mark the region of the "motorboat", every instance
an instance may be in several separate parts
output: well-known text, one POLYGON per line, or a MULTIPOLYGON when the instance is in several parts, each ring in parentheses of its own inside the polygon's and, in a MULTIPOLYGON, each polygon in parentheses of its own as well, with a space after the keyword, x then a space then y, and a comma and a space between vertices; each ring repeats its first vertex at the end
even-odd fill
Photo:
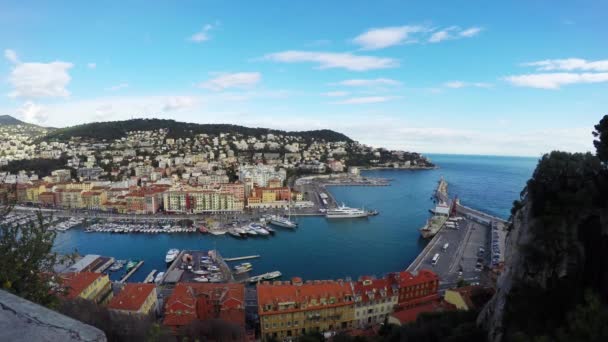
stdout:
POLYGON ((347 207, 343 204, 335 209, 328 209, 326 213, 326 218, 330 219, 343 218, 363 218, 369 216, 369 212, 361 209, 347 207))
POLYGON ((154 282, 157 284, 159 284, 164 276, 165 274, 165 272, 159 272, 155 277, 154 282))
POLYGON ((170 263, 174 261, 177 257, 178 256, 180 251, 178 249, 172 248, 174 249, 171 249, 167 252, 166 257, 165 259, 166 263, 170 263))

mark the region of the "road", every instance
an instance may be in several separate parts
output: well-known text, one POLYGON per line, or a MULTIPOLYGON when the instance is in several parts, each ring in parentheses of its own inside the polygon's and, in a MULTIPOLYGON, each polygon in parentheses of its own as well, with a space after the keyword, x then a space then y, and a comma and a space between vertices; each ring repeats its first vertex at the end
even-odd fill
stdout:
MULTIPOLYGON (((479 247, 483 247, 487 252, 489 249, 489 227, 480 224, 471 220, 465 219, 458 225, 458 229, 443 228, 438 233, 429 243, 415 261, 408 267, 408 271, 416 271, 422 269, 428 269, 433 271, 438 274, 442 284, 456 284, 460 278, 470 282, 480 282, 482 272, 476 270, 476 265, 478 261, 478 255, 479 247), (440 257, 435 265, 432 264, 432 259, 436 253, 440 257), (448 248, 444 251, 443 246, 448 243, 448 248), (462 275, 458 274, 462 271, 462 275)), ((486 251, 483 260, 483 264, 488 265, 489 261, 489 257, 486 251)))

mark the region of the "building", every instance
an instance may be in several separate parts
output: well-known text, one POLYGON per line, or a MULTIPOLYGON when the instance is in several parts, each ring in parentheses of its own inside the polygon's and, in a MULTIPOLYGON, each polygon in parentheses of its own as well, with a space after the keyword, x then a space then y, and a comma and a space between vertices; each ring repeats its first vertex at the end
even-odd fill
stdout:
POLYGON ((419 270, 416 275, 406 271, 395 273, 391 275, 398 282, 399 290, 398 307, 402 309, 418 305, 429 301, 433 301, 439 298, 438 292, 439 288, 439 277, 433 272, 429 270, 419 270))
POLYGON ((79 272, 77 273, 69 273, 61 274, 61 285, 66 288, 66 293, 62 296, 68 299, 74 299, 79 298, 91 301, 99 304, 109 301, 112 297, 111 283, 108 275, 90 272, 79 272))
POLYGON ((81 194, 82 190, 76 189, 58 189, 56 192, 57 196, 56 201, 58 206, 65 208, 82 208, 82 199, 81 194))
POLYGON ((273 208, 287 207, 289 205, 291 198, 291 189, 288 187, 276 187, 272 188, 266 187, 254 187, 250 197, 248 199, 248 206, 252 208, 254 207, 273 208))
POLYGON ((284 339, 301 335, 310 332, 324 332, 352 328, 355 318, 353 292, 350 283, 339 281, 311 281, 304 283, 299 278, 295 278, 290 282, 275 281, 274 283, 265 282, 257 286, 258 304, 258 313, 260 317, 261 333, 262 339, 266 341, 272 338, 284 339))
POLYGON ((81 193, 82 206, 87 209, 92 210, 99 210, 103 208, 103 203, 106 202, 106 196, 105 192, 93 191, 86 191, 81 193))
POLYGON ((108 309, 118 312, 133 315, 148 315, 152 313, 156 310, 157 300, 156 284, 132 283, 126 283, 122 290, 109 302, 108 309))
POLYGON ((224 284, 202 283, 178 283, 175 287, 170 297, 166 300, 165 307, 165 316, 163 324, 174 329, 186 326, 196 320, 220 319, 233 324, 241 329, 244 335, 245 325, 245 289, 243 284, 224 284))
POLYGON ((355 319, 359 328, 364 328, 373 325, 385 322, 393 311, 398 302, 399 294, 398 283, 395 278, 389 277, 378 279, 373 279, 370 277, 362 277, 359 281, 352 283, 353 287, 355 306, 355 319))
POLYGON ((461 288, 450 289, 445 291, 444 300, 453 305, 459 310, 463 310, 467 311, 480 309, 493 295, 494 291, 490 288, 479 286, 466 286, 461 288))

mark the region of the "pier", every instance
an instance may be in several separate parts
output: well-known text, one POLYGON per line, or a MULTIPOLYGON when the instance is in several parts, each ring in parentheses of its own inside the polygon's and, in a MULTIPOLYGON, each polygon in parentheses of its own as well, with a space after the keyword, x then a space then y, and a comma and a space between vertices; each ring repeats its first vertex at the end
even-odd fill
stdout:
POLYGON ((416 272, 422 269, 429 269, 436 273, 441 280, 440 289, 449 288, 457 284, 459 280, 464 280, 470 283, 476 283, 482 281, 482 270, 491 264, 491 249, 490 237, 494 232, 504 234, 503 230, 508 224, 507 220, 461 205, 457 198, 452 204, 447 192, 448 183, 442 177, 435 191, 434 196, 438 201, 443 201, 453 206, 454 210, 450 213, 450 217, 461 217, 461 220, 456 221, 454 228, 442 227, 409 266, 406 271, 416 272), (435 255, 439 256, 437 262, 433 264, 432 260, 435 255), (479 248, 483 248, 487 252, 481 253, 479 248), (493 229, 496 223, 500 229, 493 229))
POLYGON ((258 258, 262 257, 259 255, 249 255, 251 256, 246 256, 230 258, 224 258, 223 260, 228 262, 232 261, 236 261, 252 259, 258 258))
POLYGON ((144 261, 142 261, 144 260, 140 261, 124 276, 119 281, 119 283, 124 283, 129 278, 143 265, 144 261))

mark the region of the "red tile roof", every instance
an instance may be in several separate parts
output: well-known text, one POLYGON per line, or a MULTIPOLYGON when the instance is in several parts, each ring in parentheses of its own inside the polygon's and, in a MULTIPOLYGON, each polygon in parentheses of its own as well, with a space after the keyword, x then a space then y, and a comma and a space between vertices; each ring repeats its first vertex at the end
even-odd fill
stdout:
POLYGON ((83 290, 90 286, 94 281, 103 276, 103 274, 90 272, 80 272, 78 273, 68 273, 61 276, 62 285, 67 287, 68 291, 65 297, 69 299, 73 299, 77 297, 81 294, 83 290))
POLYGON ((429 270, 421 270, 415 275, 407 271, 404 271, 396 273, 396 277, 399 282, 399 287, 406 287, 414 285, 421 284, 429 282, 438 281, 439 277, 433 272, 429 270))
POLYGON ((120 293, 112 299, 108 305, 109 310, 110 309, 132 311, 138 311, 156 287, 154 284, 134 283, 127 283, 120 293))
POLYGON ((353 283, 354 293, 358 296, 360 295, 363 302, 367 302, 371 300, 383 298, 382 296, 382 292, 385 292, 385 296, 388 297, 398 294, 397 282, 393 278, 372 279, 369 277, 363 277, 358 281, 353 283), (393 286, 395 289, 395 293, 393 293, 393 286))
MULTIPOLYGON (((265 283, 257 285, 258 303, 259 307, 272 304, 273 308, 265 314, 273 313, 276 309, 275 305, 284 302, 292 302, 301 303, 306 302, 308 308, 313 309, 314 307, 310 305, 311 299, 316 299, 318 307, 322 305, 320 299, 325 297, 328 301, 333 296, 336 302, 332 304, 327 303, 324 307, 344 305, 352 302, 352 297, 353 293, 349 282, 327 281, 319 281, 309 282, 299 285, 294 285, 288 282, 283 283, 279 282, 275 282, 275 284, 265 283)), ((264 314, 260 309, 260 315, 264 314)), ((280 311, 285 312, 286 310, 280 311)))
POLYGON ((164 324, 170 326, 181 326, 186 325, 197 319, 203 320, 213 318, 218 318, 238 325, 244 328, 245 324, 245 316, 244 299, 245 293, 243 284, 222 284, 200 283, 178 283, 175 288, 172 294, 168 299, 165 306, 165 315, 164 324))

